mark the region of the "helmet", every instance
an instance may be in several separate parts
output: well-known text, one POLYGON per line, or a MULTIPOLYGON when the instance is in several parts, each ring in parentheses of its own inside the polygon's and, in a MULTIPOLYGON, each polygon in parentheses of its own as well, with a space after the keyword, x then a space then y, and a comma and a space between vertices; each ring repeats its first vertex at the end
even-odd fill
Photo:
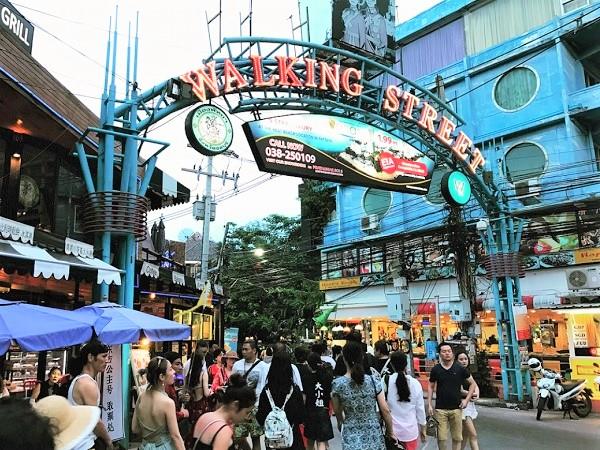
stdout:
POLYGON ((530 358, 527 363, 528 366, 530 370, 537 372, 542 370, 542 364, 540 360, 536 358, 530 358))

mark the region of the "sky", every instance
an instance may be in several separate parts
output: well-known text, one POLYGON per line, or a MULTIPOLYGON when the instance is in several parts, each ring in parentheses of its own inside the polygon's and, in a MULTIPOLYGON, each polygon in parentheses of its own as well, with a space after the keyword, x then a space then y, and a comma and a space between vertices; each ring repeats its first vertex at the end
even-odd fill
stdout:
MULTIPOLYGON (((136 14, 139 10, 139 52, 137 81, 141 91, 200 66, 219 40, 219 19, 207 27, 207 19, 219 13, 219 0, 95 0, 17 0, 12 2, 28 20, 34 23, 33 56, 98 116, 103 85, 107 38, 111 16, 114 28, 115 7, 118 6, 118 39, 117 92, 124 92, 128 25, 135 29, 136 14)), ((232 183, 213 178, 213 192, 218 203, 215 222, 211 223, 211 239, 217 241, 222 238, 226 221, 242 225, 274 213, 289 216, 299 216, 300 210, 297 188, 302 179, 268 174, 258 171, 240 125, 252 118, 247 115, 230 116, 235 130, 232 148, 241 158, 215 157, 213 172, 239 174, 237 194, 232 183)), ((159 157, 158 167, 189 188, 193 199, 204 194, 205 178, 180 170, 184 168, 206 168, 206 158, 187 146, 184 127, 187 110, 170 116, 150 129, 148 137, 172 143, 159 157)), ((299 30, 291 31, 300 23, 297 0, 253 0, 252 30, 254 36, 300 38, 299 30)), ((150 212, 148 218, 149 225, 163 216, 167 238, 182 240, 188 235, 202 229, 202 222, 193 220, 190 203, 150 212)), ((240 36, 240 18, 248 16, 250 0, 222 0, 221 37, 240 36)), ((398 14, 397 23, 408 19, 436 4, 441 0, 396 0, 398 14)), ((147 157, 157 149, 144 145, 141 157, 147 157)), ((241 34, 249 35, 247 21, 241 34)), ((224 105, 223 100, 217 100, 217 105, 224 105)))

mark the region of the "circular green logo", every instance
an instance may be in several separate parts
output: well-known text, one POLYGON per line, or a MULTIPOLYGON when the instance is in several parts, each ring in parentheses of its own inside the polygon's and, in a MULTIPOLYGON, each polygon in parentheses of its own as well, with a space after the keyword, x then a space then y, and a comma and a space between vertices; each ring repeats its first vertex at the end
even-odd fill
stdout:
POLYGON ((212 105, 202 105, 189 113, 186 119, 185 126, 186 135, 192 147, 200 153, 207 156, 213 156, 221 153, 228 149, 231 145, 233 137, 233 131, 231 122, 228 116, 224 111, 217 107, 212 105))
POLYGON ((441 188, 442 194, 448 203, 457 206, 465 205, 470 200, 471 194, 471 188, 468 177, 461 172, 457 171, 447 173, 442 179, 441 188))

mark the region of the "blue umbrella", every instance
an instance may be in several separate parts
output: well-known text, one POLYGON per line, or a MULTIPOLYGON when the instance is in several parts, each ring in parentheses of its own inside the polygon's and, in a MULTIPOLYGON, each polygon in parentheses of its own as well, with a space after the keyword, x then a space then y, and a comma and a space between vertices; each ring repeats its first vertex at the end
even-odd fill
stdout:
POLYGON ((77 319, 93 326, 99 340, 108 345, 113 345, 136 342, 140 340, 142 335, 153 341, 173 341, 189 339, 191 330, 189 326, 124 307, 114 303, 104 301, 76 309, 73 313, 77 319))
POLYGON ((72 312, 24 303, 0 299, 0 355, 6 353, 13 339, 24 351, 41 351, 55 349, 83 343, 89 341, 92 336, 92 329, 88 324, 77 319, 72 312))

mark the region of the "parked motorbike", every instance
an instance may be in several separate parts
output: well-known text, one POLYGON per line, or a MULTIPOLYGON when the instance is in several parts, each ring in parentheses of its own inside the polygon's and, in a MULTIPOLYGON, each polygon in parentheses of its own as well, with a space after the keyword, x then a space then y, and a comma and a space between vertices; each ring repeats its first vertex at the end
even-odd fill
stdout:
POLYGON ((562 382, 560 374, 547 370, 543 369, 541 362, 536 358, 529 358, 528 365, 531 371, 539 373, 542 377, 537 381, 538 393, 537 410, 536 419, 541 421, 541 415, 544 409, 564 412, 563 417, 567 415, 572 419, 571 412, 573 412, 579 417, 583 418, 589 415, 592 409, 592 403, 591 401, 592 393, 591 389, 586 388, 586 380, 573 380, 570 382, 562 382))

